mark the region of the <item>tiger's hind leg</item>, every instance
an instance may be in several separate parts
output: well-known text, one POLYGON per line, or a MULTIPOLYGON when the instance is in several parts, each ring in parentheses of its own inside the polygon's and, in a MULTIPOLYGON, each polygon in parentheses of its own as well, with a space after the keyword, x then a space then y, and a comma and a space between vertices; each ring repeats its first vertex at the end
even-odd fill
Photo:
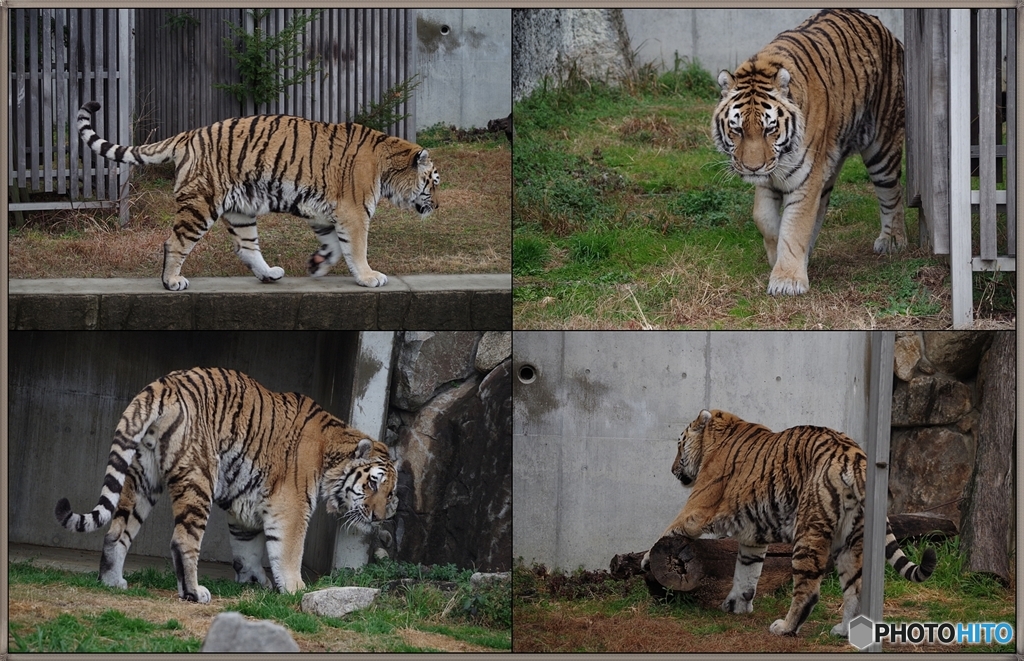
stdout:
POLYGON ((211 498, 207 480, 187 474, 167 475, 167 481, 172 499, 172 511, 175 523, 171 541, 172 562, 177 580, 179 597, 187 602, 210 603, 210 591, 198 583, 198 563, 201 545, 210 512, 211 498))
POLYGON ((339 213, 346 214, 349 219, 355 218, 351 231, 342 220, 335 218, 312 218, 307 220, 321 242, 321 247, 310 257, 308 269, 311 275, 315 277, 322 276, 343 257, 358 284, 368 287, 378 287, 387 284, 387 276, 370 268, 367 261, 367 244, 370 215, 363 210, 356 211, 339 209, 339 213))
POLYGON ((255 582, 269 589, 273 589, 273 584, 266 574, 262 564, 266 544, 266 540, 263 530, 252 530, 243 526, 232 514, 228 513, 228 526, 230 535, 229 539, 233 556, 233 566, 236 582, 241 583, 255 582))
POLYGON ((104 540, 99 573, 100 581, 106 585, 123 589, 127 589, 127 583, 123 576, 123 569, 126 556, 143 523, 151 511, 160 493, 160 486, 154 487, 147 484, 136 460, 128 470, 117 507, 104 540))
POLYGON ((836 567, 843 590, 843 616, 841 622, 832 628, 831 634, 844 637, 848 636, 850 621, 860 613, 860 597, 862 580, 863 552, 863 536, 861 528, 861 534, 852 536, 836 557, 836 567))
POLYGON ((224 213, 222 217, 232 238, 234 251, 245 265, 249 267, 257 279, 265 283, 277 281, 284 276, 284 269, 277 266, 272 267, 267 264, 261 252, 259 245, 257 226, 257 218, 237 213, 224 213))
POLYGON ((195 208, 196 201, 178 199, 179 209, 176 215, 171 237, 164 243, 164 259, 162 275, 162 282, 165 289, 172 291, 181 291, 187 289, 189 285, 188 279, 180 275, 183 263, 196 244, 215 222, 216 218, 209 215, 204 215, 195 208))
POLYGON ((767 546, 747 546, 740 543, 734 573, 734 580, 732 590, 720 606, 723 611, 734 613, 750 613, 753 609, 752 601, 756 592, 756 588, 763 566, 767 546))
MULTIPOLYGON (((794 539, 792 562, 794 578, 794 586, 792 602, 786 617, 775 621, 770 627, 770 632, 776 635, 796 635, 818 601, 820 585, 828 559, 834 526, 829 526, 826 521, 817 520, 812 527, 798 515, 794 539)), ((819 507, 821 503, 811 503, 819 507)))
POLYGON ((883 134, 861 152, 862 157, 875 190, 880 207, 880 233, 874 243, 874 253, 892 253, 903 249, 907 246, 903 201, 903 195, 900 179, 902 157, 903 133, 901 129, 892 131, 893 135, 883 134))

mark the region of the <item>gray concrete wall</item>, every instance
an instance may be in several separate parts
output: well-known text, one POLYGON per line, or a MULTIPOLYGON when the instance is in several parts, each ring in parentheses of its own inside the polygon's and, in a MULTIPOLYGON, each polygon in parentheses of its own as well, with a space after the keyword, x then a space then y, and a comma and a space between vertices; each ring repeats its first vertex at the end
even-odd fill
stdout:
MULTIPOLYGON (((723 69, 733 70, 774 38, 778 33, 794 27, 819 10, 815 9, 624 9, 623 12, 633 49, 638 53, 637 64, 653 62, 664 68, 672 68, 676 51, 682 57, 699 60, 702 66, 717 78, 717 72, 723 69)), ((885 25, 902 41, 903 37, 903 9, 872 9, 865 12, 879 16, 885 25)))
POLYGON ((778 431, 801 423, 833 427, 863 443, 868 418, 869 334, 865 332, 693 332, 516 332, 513 353, 514 384, 513 401, 514 556, 569 570, 607 568, 613 554, 648 549, 684 504, 684 492, 670 472, 679 434, 703 407, 723 409, 778 431), (522 383, 522 366, 534 366, 538 377, 531 383, 522 383))
POLYGON ((511 9, 422 9, 417 12, 418 68, 422 82, 416 92, 416 129, 421 130, 441 122, 461 128, 486 127, 488 120, 506 117, 511 111, 511 9))
MULTIPOLYGON (((149 383, 170 371, 198 366, 219 366, 244 371, 272 390, 304 392, 331 412, 345 419, 351 407, 351 379, 359 334, 335 332, 97 332, 9 332, 9 507, 9 541, 98 551, 102 548, 103 530, 84 535, 63 529, 54 519, 53 508, 59 498, 68 497, 75 512, 88 511, 97 503, 115 425, 132 398, 149 383)), ((172 526, 169 499, 164 496, 146 521, 130 553, 168 557, 172 526)), ((307 537, 305 564, 321 571, 330 565, 335 526, 320 520, 307 537)), ((202 545, 202 560, 231 561, 225 515, 215 506, 202 545)), ((321 505, 317 512, 326 518, 321 505)))

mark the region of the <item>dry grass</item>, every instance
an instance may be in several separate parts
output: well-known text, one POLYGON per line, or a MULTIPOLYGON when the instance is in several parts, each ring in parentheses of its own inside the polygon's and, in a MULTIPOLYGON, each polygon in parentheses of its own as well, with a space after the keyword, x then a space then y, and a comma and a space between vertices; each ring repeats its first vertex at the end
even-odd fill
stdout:
MULTIPOLYGON (((511 178, 511 149, 503 144, 496 147, 473 145, 447 145, 431 148, 431 154, 441 173, 440 209, 425 220, 382 202, 371 224, 368 261, 371 267, 390 275, 510 272, 511 267, 510 222, 511 178)), ((160 277, 164 242, 170 235, 175 210, 168 170, 156 167, 137 173, 131 198, 133 220, 122 230, 110 214, 69 211, 27 214, 26 226, 9 231, 9 273, 11 278, 55 278, 160 277)), ((304 277, 308 257, 319 245, 304 221, 287 215, 272 214, 259 219, 260 245, 269 264, 282 266, 289 277, 304 277)), ((182 273, 187 276, 240 276, 252 273, 233 254, 228 233, 218 224, 201 240, 187 260, 182 273)), ((348 274, 343 262, 334 268, 334 274, 348 274)))

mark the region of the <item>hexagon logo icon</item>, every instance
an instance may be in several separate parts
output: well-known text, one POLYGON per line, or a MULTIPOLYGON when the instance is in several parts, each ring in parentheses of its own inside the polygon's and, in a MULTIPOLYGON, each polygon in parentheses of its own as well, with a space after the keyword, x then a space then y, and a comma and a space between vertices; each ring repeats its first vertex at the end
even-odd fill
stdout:
POLYGON ((848 636, 849 643, 858 649, 862 649, 873 643, 873 621, 863 614, 853 618, 850 622, 848 636))

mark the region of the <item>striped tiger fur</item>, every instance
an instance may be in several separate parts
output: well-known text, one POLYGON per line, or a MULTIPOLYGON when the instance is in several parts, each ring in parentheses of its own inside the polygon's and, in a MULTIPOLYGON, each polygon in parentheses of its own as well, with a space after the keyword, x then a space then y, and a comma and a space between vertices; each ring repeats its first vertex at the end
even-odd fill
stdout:
POLYGON ((718 78, 723 96, 713 113, 712 132, 717 149, 730 157, 731 170, 755 186, 753 218, 761 233, 771 269, 767 290, 770 295, 798 295, 809 289, 807 265, 843 162, 856 151, 862 156, 880 204, 881 230, 873 245, 876 253, 892 252, 906 246, 900 177, 904 137, 903 46, 876 17, 854 10, 824 10, 794 29, 780 34, 763 49, 738 67, 734 75, 722 70, 718 78))
POLYGON ((160 142, 136 146, 118 146, 98 136, 91 126, 91 115, 101 107, 93 100, 81 106, 76 123, 81 137, 94 152, 107 159, 136 165, 175 162, 175 197, 178 207, 171 237, 164 243, 163 286, 172 292, 186 289, 190 282, 179 273, 186 257, 219 217, 225 221, 237 255, 261 282, 275 282, 284 276, 283 268, 268 266, 260 251, 255 218, 271 212, 287 213, 306 219, 321 244, 308 261, 308 274, 321 277, 343 257, 358 284, 368 287, 384 286, 388 276, 370 268, 366 259, 369 223, 382 196, 402 209, 414 209, 424 218, 439 207, 434 196, 440 177, 425 148, 357 124, 328 124, 285 115, 254 116, 231 119, 176 135, 160 142))
MULTIPOLYGON (((673 475, 692 490, 681 512, 663 534, 697 538, 704 534, 737 539, 739 546, 732 590, 720 607, 726 612, 750 613, 768 543, 791 542, 794 583, 793 598, 787 616, 770 625, 771 634, 795 636, 818 600, 820 584, 829 559, 835 561, 844 595, 843 620, 831 632, 846 637, 850 620, 860 613, 866 466, 866 455, 854 441, 839 432, 823 427, 797 426, 775 434, 762 425, 747 422, 728 412, 703 410, 680 436, 678 451, 672 466, 673 475)), ((905 578, 918 583, 929 577, 937 564, 934 549, 925 549, 920 566, 908 560, 898 545, 887 520, 886 560, 905 578)), ((649 552, 642 563, 649 564, 649 552)))
POLYGON ((90 513, 74 514, 66 497, 58 502, 54 512, 59 523, 71 531, 90 532, 111 523, 104 540, 99 579, 108 586, 128 587, 122 575, 125 555, 164 487, 170 492, 175 523, 170 545, 180 598, 201 603, 210 602, 210 592, 198 582, 197 567, 203 535, 213 503, 227 512, 236 581, 292 592, 305 588, 300 575, 304 540, 309 519, 318 502, 325 501, 327 512, 340 515, 347 524, 365 532, 394 515, 397 508, 397 473, 386 446, 353 429, 302 394, 272 392, 241 372, 216 368, 195 368, 168 374, 148 385, 128 405, 116 427, 99 501, 90 513), (270 563, 272 582, 262 567, 264 547, 270 563))

